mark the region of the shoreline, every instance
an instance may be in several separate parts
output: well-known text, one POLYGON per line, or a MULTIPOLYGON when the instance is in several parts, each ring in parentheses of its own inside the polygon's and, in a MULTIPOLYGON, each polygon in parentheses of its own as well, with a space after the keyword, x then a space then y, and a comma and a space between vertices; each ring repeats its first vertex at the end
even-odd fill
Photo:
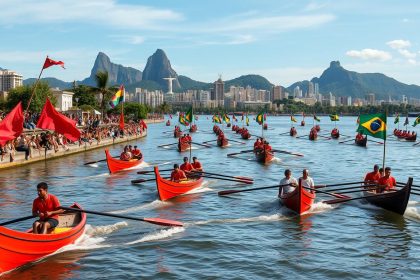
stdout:
MULTIPOLYGON (((69 150, 62 150, 60 147, 60 150, 56 152, 52 149, 53 150, 33 150, 32 157, 25 161, 25 156, 24 152, 16 152, 14 156, 14 161, 10 163, 8 154, 0 163, 0 171, 5 169, 14 168, 37 162, 64 157, 71 155, 105 147, 116 144, 126 142, 133 140, 142 138, 147 136, 147 129, 142 133, 137 135, 125 136, 121 138, 114 138, 102 139, 100 143, 95 143, 89 144, 85 142, 83 145, 68 145, 69 150)), ((148 119, 143 121, 147 124, 160 123, 165 121, 163 119, 148 119)))

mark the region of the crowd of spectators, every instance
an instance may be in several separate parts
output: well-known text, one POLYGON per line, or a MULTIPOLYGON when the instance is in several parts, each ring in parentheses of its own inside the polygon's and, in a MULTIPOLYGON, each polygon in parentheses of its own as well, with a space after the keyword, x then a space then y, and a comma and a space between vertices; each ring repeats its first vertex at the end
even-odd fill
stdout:
MULTIPOLYGON (((7 154, 10 161, 14 161, 16 152, 24 152, 26 161, 37 153, 41 155, 49 150, 53 150, 57 152, 61 149, 65 151, 69 150, 70 146, 91 145, 96 142, 99 145, 103 139, 114 139, 119 137, 141 135, 145 129, 141 122, 131 120, 125 123, 124 129, 120 129, 119 124, 119 115, 106 115, 102 121, 99 115, 85 116, 83 119, 79 116, 75 114, 67 114, 66 116, 76 121, 77 127, 81 132, 81 136, 78 141, 72 142, 64 136, 55 132, 36 129, 35 124, 39 118, 39 114, 31 114, 29 113, 24 116, 25 119, 24 124, 25 131, 15 139, 7 141, 5 145, 0 145, 0 159, 2 162, 7 154)), ((0 114, 0 121, 4 118, 5 114, 0 114)))

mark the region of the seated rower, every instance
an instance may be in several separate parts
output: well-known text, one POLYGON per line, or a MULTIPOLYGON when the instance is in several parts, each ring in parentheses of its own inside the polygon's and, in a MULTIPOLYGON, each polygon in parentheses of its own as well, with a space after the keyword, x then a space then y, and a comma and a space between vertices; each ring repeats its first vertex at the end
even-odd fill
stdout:
POLYGON ((304 169, 302 174, 303 176, 299 178, 301 181, 302 187, 305 187, 310 189, 311 193, 314 193, 315 185, 313 180, 310 176, 309 178, 309 173, 308 169, 304 169))
POLYGON ((266 151, 271 152, 272 151, 272 147, 268 144, 270 143, 266 141, 264 141, 263 149, 266 151))
POLYGON ((120 160, 128 161, 132 158, 132 154, 129 151, 129 149, 127 145, 126 147, 125 145, 124 150, 120 155, 120 160))
POLYGON ((280 185, 283 187, 279 187, 279 192, 278 197, 280 197, 285 195, 294 191, 294 190, 298 185, 298 184, 297 180, 293 177, 292 178, 292 173, 290 169, 286 169, 284 173, 285 176, 282 180, 281 178, 280 185), (282 185, 286 185, 289 184, 288 186, 284 186, 282 185))
POLYGON ((197 157, 194 156, 193 158, 193 162, 192 164, 193 168, 197 171, 201 171, 201 172, 203 171, 202 164, 198 161, 197 157))
POLYGON ((359 141, 363 140, 364 139, 363 135, 359 132, 356 136, 356 140, 359 141))
POLYGON ((133 151, 132 149, 133 160, 134 159, 140 159, 142 158, 142 154, 140 148, 139 150, 135 144, 133 151))
POLYGON ((178 164, 174 164, 174 169, 171 174, 171 178, 170 180, 174 182, 186 181, 187 179, 186 175, 185 175, 184 171, 180 170, 180 169, 178 164))
POLYGON ((379 179, 378 184, 378 185, 383 186, 385 187, 378 189, 377 188, 377 193, 381 193, 385 191, 395 190, 396 182, 395 178, 391 176, 391 169, 390 167, 386 167, 385 170, 385 175, 379 179))
POLYGON ((376 184, 379 180, 381 177, 381 175, 379 171, 379 167, 376 163, 374 166, 374 170, 371 172, 367 173, 364 179, 364 184, 367 185, 372 184, 376 184))
POLYGON ((192 165, 189 161, 188 157, 184 157, 183 159, 183 163, 180 167, 181 170, 187 173, 192 172, 190 171, 195 171, 194 167, 192 165))

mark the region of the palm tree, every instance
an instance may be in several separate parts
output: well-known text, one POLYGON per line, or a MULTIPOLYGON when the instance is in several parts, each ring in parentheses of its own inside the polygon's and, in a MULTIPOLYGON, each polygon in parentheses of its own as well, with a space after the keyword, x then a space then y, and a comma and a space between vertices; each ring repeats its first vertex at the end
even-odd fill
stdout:
POLYGON ((98 71, 95 76, 96 84, 97 82, 97 87, 92 89, 98 94, 100 94, 101 106, 101 118, 103 121, 104 112, 106 104, 106 101, 110 98, 113 93, 111 89, 111 88, 108 87, 109 76, 107 71, 98 71))

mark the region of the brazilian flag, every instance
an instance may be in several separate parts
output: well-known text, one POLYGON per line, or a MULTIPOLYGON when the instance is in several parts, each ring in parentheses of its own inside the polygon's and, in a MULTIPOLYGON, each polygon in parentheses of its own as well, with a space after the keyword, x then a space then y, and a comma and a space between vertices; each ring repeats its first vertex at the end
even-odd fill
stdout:
POLYGON ((186 112, 185 119, 186 121, 191 123, 193 120, 193 110, 192 105, 189 110, 186 112))
POLYGON ((230 123, 230 119, 227 114, 224 114, 223 120, 227 123, 230 123))
POLYGON ((420 116, 418 116, 415 121, 414 120, 413 127, 414 127, 418 124, 420 124, 420 116))
POLYGON ((385 113, 379 113, 381 114, 360 115, 360 119, 359 126, 357 130, 357 132, 359 132, 363 134, 372 136, 376 138, 380 138, 384 140, 386 140, 386 133, 387 127, 386 122, 387 118, 385 113))
POLYGON ((291 121, 293 122, 297 122, 297 121, 294 117, 293 115, 289 116, 291 117, 291 121))
POLYGON ((339 121, 339 116, 336 114, 333 114, 329 115, 331 121, 339 121))
POLYGON ((182 115, 184 114, 179 114, 179 123, 185 126, 188 126, 189 124, 186 120, 184 116, 182 115))
POLYGON ((313 117, 315 121, 320 122, 321 121, 314 113, 314 116, 313 117))
POLYGON ((395 124, 399 123, 399 114, 397 114, 395 118, 394 123, 395 124))
POLYGON ((263 124, 265 119, 264 112, 260 112, 256 117, 256 122, 261 125, 262 124, 263 124))
POLYGON ((247 114, 246 117, 246 125, 249 126, 249 119, 247 114))
POLYGON ((218 123, 221 124, 222 122, 222 120, 218 117, 220 116, 214 115, 213 117, 213 121, 214 123, 218 123))

